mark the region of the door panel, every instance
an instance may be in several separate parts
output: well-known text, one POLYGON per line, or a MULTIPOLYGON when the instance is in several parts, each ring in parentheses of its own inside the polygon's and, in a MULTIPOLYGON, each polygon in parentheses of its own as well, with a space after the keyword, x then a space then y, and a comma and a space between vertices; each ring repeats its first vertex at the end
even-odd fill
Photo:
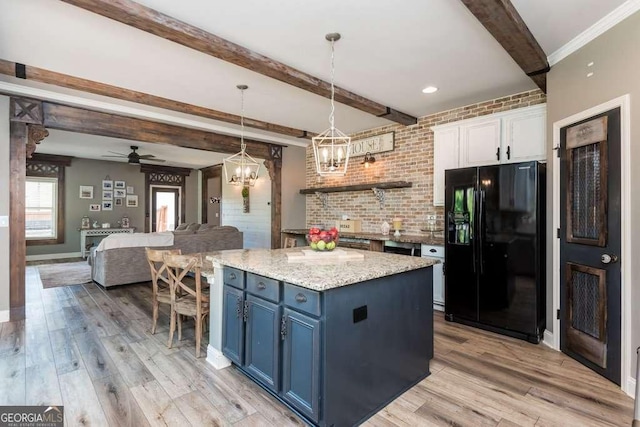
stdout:
POLYGON ((320 321, 288 309, 285 309, 284 314, 286 321, 286 337, 283 343, 283 387, 282 391, 284 399, 312 420, 317 421, 319 416, 320 364, 320 321))
POLYGON ((533 336, 538 335, 537 326, 537 294, 536 279, 537 275, 536 204, 537 168, 536 161, 518 164, 480 168, 480 197, 479 208, 482 213, 478 228, 480 253, 479 300, 479 319, 482 323, 528 334, 533 336))
POLYGON ((603 368, 607 367, 606 351, 607 343, 606 314, 606 270, 571 263, 567 263, 566 271, 567 283, 567 306, 568 312, 567 333, 567 347, 579 353, 585 358, 603 368))
POLYGON ((477 168, 472 168, 445 171, 445 202, 447 226, 445 248, 445 257, 448 267, 445 276, 445 311, 447 315, 459 317, 477 322, 478 309, 476 268, 477 270, 477 249, 474 235, 477 195, 475 190, 477 185, 477 168))
POLYGON ((280 364, 279 352, 280 332, 280 306, 251 295, 246 295, 247 311, 245 346, 245 369, 267 387, 276 392, 279 392, 280 364))
POLYGON ((224 285, 223 304, 224 306, 223 311, 222 350, 223 354, 238 365, 242 366, 244 359, 243 313, 243 292, 227 285, 224 285))
POLYGON ((560 235, 561 287, 560 292, 561 350, 570 356, 619 385, 621 380, 620 364, 621 354, 621 327, 620 250, 620 109, 615 109, 561 129, 561 180, 560 195, 561 231, 560 235))

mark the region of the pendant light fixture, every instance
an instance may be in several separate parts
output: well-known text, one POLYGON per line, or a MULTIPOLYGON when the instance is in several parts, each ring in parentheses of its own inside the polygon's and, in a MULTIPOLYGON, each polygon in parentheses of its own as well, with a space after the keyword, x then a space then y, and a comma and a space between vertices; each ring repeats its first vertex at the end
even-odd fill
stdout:
POLYGON ((249 87, 246 85, 236 85, 241 92, 241 151, 238 153, 223 160, 226 180, 228 184, 242 186, 254 186, 258 178, 260 169, 260 164, 246 153, 246 145, 244 141, 244 91, 249 87))
POLYGON ((330 126, 327 130, 312 138, 312 142, 315 156, 317 173, 322 176, 345 176, 347 169, 351 142, 351 138, 336 128, 334 115, 335 111, 334 98, 335 93, 334 84, 334 45, 341 37, 339 33, 331 33, 324 36, 331 44, 331 109, 329 117, 330 126))

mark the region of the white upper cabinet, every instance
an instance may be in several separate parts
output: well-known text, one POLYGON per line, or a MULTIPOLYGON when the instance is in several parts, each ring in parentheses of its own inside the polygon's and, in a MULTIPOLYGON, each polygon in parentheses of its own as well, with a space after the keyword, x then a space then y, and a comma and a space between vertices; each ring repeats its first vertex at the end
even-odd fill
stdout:
POLYGON ((489 165, 546 159, 546 103, 533 106, 433 127, 434 135, 434 153, 433 200, 435 206, 444 206, 444 171, 448 169, 489 165))
POLYGON ((488 119, 484 121, 460 126, 460 147, 461 157, 460 162, 462 166, 476 166, 489 165, 499 163, 499 155, 501 139, 501 119, 488 119))
POLYGON ((522 109, 523 111, 515 110, 514 114, 505 117, 503 121, 504 126, 503 129, 504 134, 503 143, 504 153, 503 163, 514 163, 533 160, 542 160, 546 158, 546 107, 545 109, 545 105, 522 109))
POLYGON ((448 169, 455 169, 459 167, 459 131, 458 126, 439 130, 434 130, 434 165, 433 169, 434 173, 433 204, 437 206, 444 205, 445 190, 444 175, 444 171, 448 169))

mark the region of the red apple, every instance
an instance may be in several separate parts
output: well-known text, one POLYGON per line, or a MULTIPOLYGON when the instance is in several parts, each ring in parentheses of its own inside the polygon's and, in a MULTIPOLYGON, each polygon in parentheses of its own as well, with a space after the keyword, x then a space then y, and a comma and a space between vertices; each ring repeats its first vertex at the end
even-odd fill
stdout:
POLYGON ((316 227, 312 227, 311 229, 310 227, 309 234, 311 235, 315 235, 320 233, 320 229, 316 227))

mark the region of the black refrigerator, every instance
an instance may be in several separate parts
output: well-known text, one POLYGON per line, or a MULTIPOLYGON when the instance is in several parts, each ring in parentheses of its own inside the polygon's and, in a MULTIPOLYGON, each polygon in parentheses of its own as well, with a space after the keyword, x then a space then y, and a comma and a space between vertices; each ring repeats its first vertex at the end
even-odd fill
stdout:
POLYGON ((538 343, 542 337, 545 327, 545 207, 546 165, 538 162, 521 163, 449 170, 445 171, 445 319, 485 329, 538 343))

